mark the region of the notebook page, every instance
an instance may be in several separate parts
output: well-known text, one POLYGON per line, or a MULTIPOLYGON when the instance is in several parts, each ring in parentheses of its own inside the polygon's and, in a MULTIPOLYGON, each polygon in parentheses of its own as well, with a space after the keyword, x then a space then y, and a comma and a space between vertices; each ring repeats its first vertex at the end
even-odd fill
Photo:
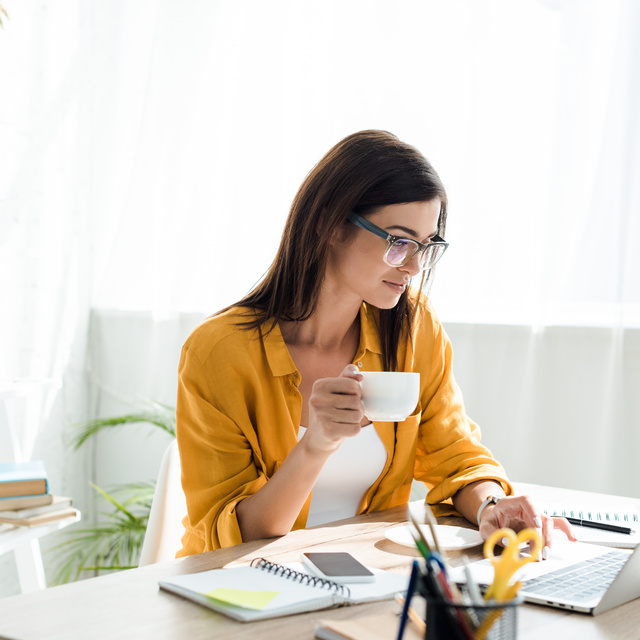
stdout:
POLYGON ((325 606, 331 606, 335 601, 339 602, 341 598, 333 595, 329 590, 300 583, 282 576, 272 574, 254 567, 245 566, 226 569, 219 569, 178 576, 161 582, 162 586, 172 585, 215 601, 210 603, 225 608, 225 604, 241 611, 234 611, 237 615, 250 618, 257 617, 253 614, 267 614, 282 610, 286 612, 295 609, 300 605, 307 605, 317 601, 325 606), (235 593, 235 598, 231 600, 227 598, 215 598, 216 592, 235 593), (259 602, 263 605, 258 608, 248 603, 259 602))

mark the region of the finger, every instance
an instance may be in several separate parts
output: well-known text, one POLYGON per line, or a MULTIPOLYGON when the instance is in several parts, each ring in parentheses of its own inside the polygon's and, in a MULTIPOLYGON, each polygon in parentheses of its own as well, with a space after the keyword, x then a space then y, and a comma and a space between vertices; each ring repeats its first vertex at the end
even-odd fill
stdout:
POLYGON ((350 411, 343 411, 328 407, 325 407, 318 411, 314 410, 310 411, 310 419, 309 426, 304 436, 313 445, 324 451, 329 449, 335 450, 345 438, 357 436, 361 430, 359 413, 350 411), (331 443, 328 448, 327 443, 331 443))
POLYGON ((323 378, 316 381, 313 386, 312 393, 319 392, 331 394, 337 394, 354 395, 360 398, 362 391, 360 384, 355 378, 341 376, 336 378, 323 378))
POLYGON ((352 378, 358 381, 362 380, 362 376, 357 366, 352 364, 348 364, 342 372, 340 377, 352 378))
POLYGON ((364 410, 360 398, 352 394, 328 394, 314 390, 309 399, 309 406, 311 411, 323 422, 334 422, 338 424, 346 424, 355 423, 360 424, 364 416, 364 410))
POLYGON ((318 412, 319 415, 325 418, 327 422, 333 423, 337 425, 351 425, 351 424, 360 426, 364 414, 360 408, 348 408, 328 407, 323 411, 318 412))
POLYGON ((340 394, 328 394, 314 391, 309 399, 309 407, 318 414, 326 415, 332 420, 351 422, 358 422, 362 420, 364 412, 360 398, 354 395, 340 394), (336 416, 340 415, 336 412, 345 412, 348 417, 344 420, 336 416))
POLYGON ((572 525, 564 518, 559 518, 555 517, 557 518, 552 518, 553 523, 553 527, 562 531, 566 535, 569 540, 574 542, 579 540, 574 533, 572 525))
POLYGON ((542 556, 542 560, 546 560, 548 559, 553 538, 553 529, 554 527, 552 519, 546 515, 542 519, 542 535, 543 543, 542 556))

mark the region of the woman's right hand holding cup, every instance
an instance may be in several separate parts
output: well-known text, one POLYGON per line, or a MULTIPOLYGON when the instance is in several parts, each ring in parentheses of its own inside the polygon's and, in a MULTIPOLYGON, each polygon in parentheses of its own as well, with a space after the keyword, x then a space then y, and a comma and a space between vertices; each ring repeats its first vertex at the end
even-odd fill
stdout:
POLYGON ((312 452, 317 453, 329 454, 338 449, 344 438, 356 436, 361 430, 360 424, 364 416, 364 410, 361 399, 362 393, 359 381, 363 378, 354 364, 348 364, 338 378, 323 378, 315 381, 309 400, 309 423, 306 434, 301 442, 312 452))

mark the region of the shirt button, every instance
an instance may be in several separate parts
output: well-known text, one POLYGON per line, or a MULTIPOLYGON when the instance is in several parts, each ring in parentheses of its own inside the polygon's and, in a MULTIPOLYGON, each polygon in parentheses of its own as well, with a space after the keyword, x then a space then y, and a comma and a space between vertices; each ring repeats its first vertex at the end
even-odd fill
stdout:
POLYGON ((363 363, 359 361, 358 363, 357 361, 357 366, 359 367, 363 367, 363 363))

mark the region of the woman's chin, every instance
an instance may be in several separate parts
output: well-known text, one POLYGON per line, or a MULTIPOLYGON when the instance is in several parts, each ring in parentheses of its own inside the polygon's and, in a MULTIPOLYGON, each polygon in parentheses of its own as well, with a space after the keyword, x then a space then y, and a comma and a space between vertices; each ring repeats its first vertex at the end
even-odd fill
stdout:
POLYGON ((395 308, 399 302, 401 297, 400 295, 391 297, 389 296, 379 296, 374 299, 365 300, 366 303, 383 310, 387 310, 395 308))

